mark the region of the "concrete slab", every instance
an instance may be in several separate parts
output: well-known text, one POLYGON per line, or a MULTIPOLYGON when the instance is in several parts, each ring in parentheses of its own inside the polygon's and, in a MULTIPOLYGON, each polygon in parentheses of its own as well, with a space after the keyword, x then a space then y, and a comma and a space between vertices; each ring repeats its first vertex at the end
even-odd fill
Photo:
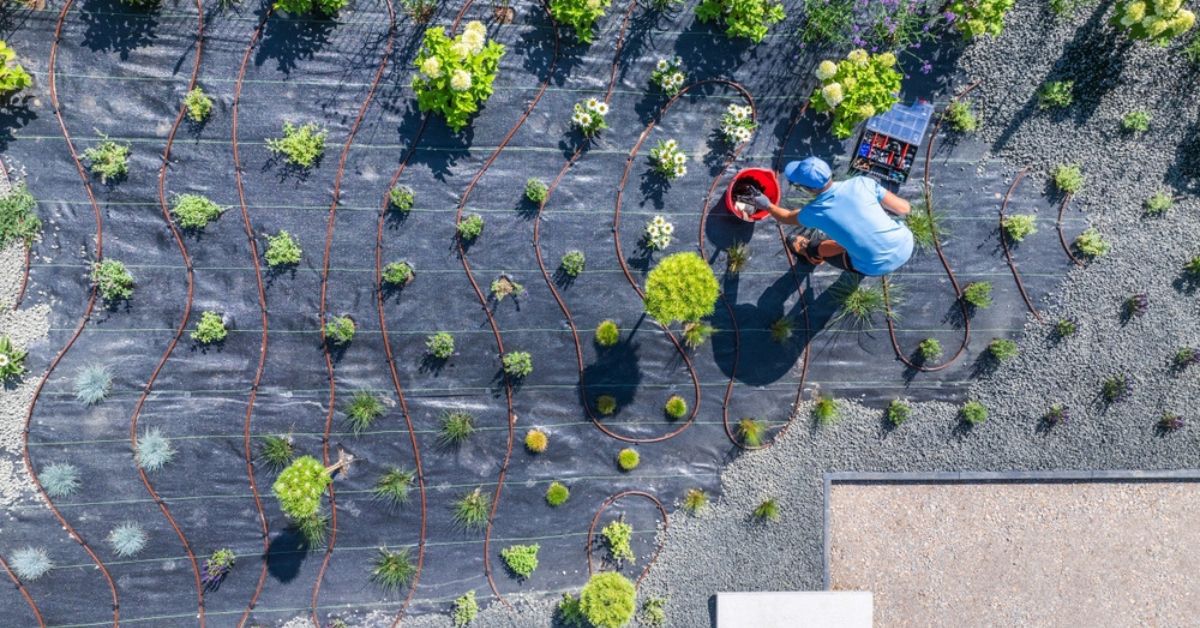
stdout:
POLYGON ((811 592, 785 591, 781 592, 722 592, 717 594, 717 628, 794 628, 799 625, 808 628, 871 628, 873 621, 873 593, 864 591, 817 591, 811 592))

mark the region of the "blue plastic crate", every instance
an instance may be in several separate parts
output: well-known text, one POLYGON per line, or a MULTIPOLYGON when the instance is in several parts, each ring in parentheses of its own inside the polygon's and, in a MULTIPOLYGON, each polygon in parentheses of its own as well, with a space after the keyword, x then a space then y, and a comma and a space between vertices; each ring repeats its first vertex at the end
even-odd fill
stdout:
POLYGON ((915 147, 922 143, 934 110, 933 103, 919 101, 911 105, 898 104, 885 113, 874 116, 869 119, 866 126, 868 132, 876 132, 910 144, 915 147))

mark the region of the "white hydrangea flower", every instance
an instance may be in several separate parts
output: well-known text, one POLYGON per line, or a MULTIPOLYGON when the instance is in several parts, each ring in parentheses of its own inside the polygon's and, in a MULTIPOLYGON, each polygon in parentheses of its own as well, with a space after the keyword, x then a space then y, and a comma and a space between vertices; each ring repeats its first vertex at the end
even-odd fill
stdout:
POLYGON ((450 85, 453 90, 458 91, 464 91, 469 89, 472 84, 472 75, 467 71, 462 69, 458 69, 453 72, 450 81, 450 85))
POLYGON ((473 20, 468 23, 465 28, 463 32, 476 32, 482 34, 486 34, 486 27, 482 22, 477 20, 473 20))
POLYGON ((841 85, 837 83, 832 83, 822 88, 821 93, 827 105, 831 108, 836 108, 844 98, 844 96, 841 85))
POLYGON ((821 80, 825 80, 831 78, 837 74, 837 64, 830 60, 823 60, 818 66, 816 70, 816 76, 821 80))
POLYGON ((867 63, 869 56, 865 49, 855 49, 849 52, 846 58, 849 60, 860 65, 867 63))
POLYGON ((461 60, 465 60, 471 55, 471 46, 465 41, 461 40, 451 44, 451 51, 455 56, 457 58, 461 60))
POLYGON ((431 56, 421 63, 421 72, 430 79, 434 79, 438 78, 442 75, 441 62, 439 58, 435 56, 431 56))
POLYGON ((468 45, 472 54, 479 54, 483 49, 485 42, 485 34, 479 31, 466 31, 462 37, 462 41, 468 45))

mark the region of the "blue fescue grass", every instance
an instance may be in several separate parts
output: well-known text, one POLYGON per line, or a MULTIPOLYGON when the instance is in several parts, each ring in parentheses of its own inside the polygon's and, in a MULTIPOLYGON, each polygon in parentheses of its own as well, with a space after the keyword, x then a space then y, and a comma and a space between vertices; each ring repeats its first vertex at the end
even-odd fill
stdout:
POLYGON ((79 469, 70 463, 54 463, 44 468, 39 475, 39 479, 47 494, 56 498, 66 497, 76 492, 81 485, 79 469))
POLYGON ((174 458, 175 452, 167 438, 163 436, 157 428, 149 428, 138 440, 136 456, 138 465, 147 471, 155 471, 162 468, 174 458))
POLYGON ((75 384, 76 399, 86 405, 94 405, 105 399, 111 391, 112 385, 112 377, 107 367, 100 365, 91 365, 82 369, 76 377, 75 384))
POLYGON ((10 556, 8 561, 11 568, 22 581, 29 582, 36 580, 53 568, 53 563, 44 548, 24 547, 13 552, 10 556))
POLYGON ((143 550, 147 542, 147 535, 139 524, 132 522, 125 522, 113 529, 107 539, 117 556, 124 558, 135 555, 143 550))

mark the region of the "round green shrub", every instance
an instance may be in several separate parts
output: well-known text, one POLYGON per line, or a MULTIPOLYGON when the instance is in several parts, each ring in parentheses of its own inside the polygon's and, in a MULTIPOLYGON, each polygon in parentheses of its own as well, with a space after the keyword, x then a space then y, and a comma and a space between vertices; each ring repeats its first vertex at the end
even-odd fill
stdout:
POLYGON ((674 419, 679 419, 685 416, 688 410, 688 405, 685 399, 678 395, 672 395, 667 401, 664 406, 664 411, 669 418, 674 419))
POLYGON ((631 448, 625 448, 618 453, 617 460, 619 468, 624 471, 630 471, 636 468, 640 463, 640 456, 638 452, 631 448))
POLYGON ((592 576, 580 592, 580 609, 587 620, 596 628, 619 628, 626 625, 633 616, 636 606, 636 592, 633 583, 622 575, 615 572, 601 572, 592 576))
POLYGON ((597 326, 595 333, 595 340, 596 344, 602 347, 610 347, 616 345, 620 339, 620 331, 616 322, 610 319, 602 322, 597 326))
POLYGON ((650 315, 662 324, 695 321, 712 313, 720 289, 713 271, 700 256, 692 252, 685 252, 671 255, 663 259, 648 275, 645 288, 645 308, 650 315))
POLYGON ((311 456, 301 456, 280 473, 272 487, 273 492, 277 498, 284 513, 293 520, 303 520, 316 514, 319 508, 322 494, 333 479, 319 460, 311 456))
POLYGON ((601 415, 606 416, 612 415, 616 411, 617 403, 615 397, 608 395, 602 395, 596 398, 596 409, 601 415))
POLYGON ((570 496, 570 492, 568 487, 556 481, 551 483, 546 492, 545 498, 548 504, 553 507, 559 506, 566 502, 570 496))

